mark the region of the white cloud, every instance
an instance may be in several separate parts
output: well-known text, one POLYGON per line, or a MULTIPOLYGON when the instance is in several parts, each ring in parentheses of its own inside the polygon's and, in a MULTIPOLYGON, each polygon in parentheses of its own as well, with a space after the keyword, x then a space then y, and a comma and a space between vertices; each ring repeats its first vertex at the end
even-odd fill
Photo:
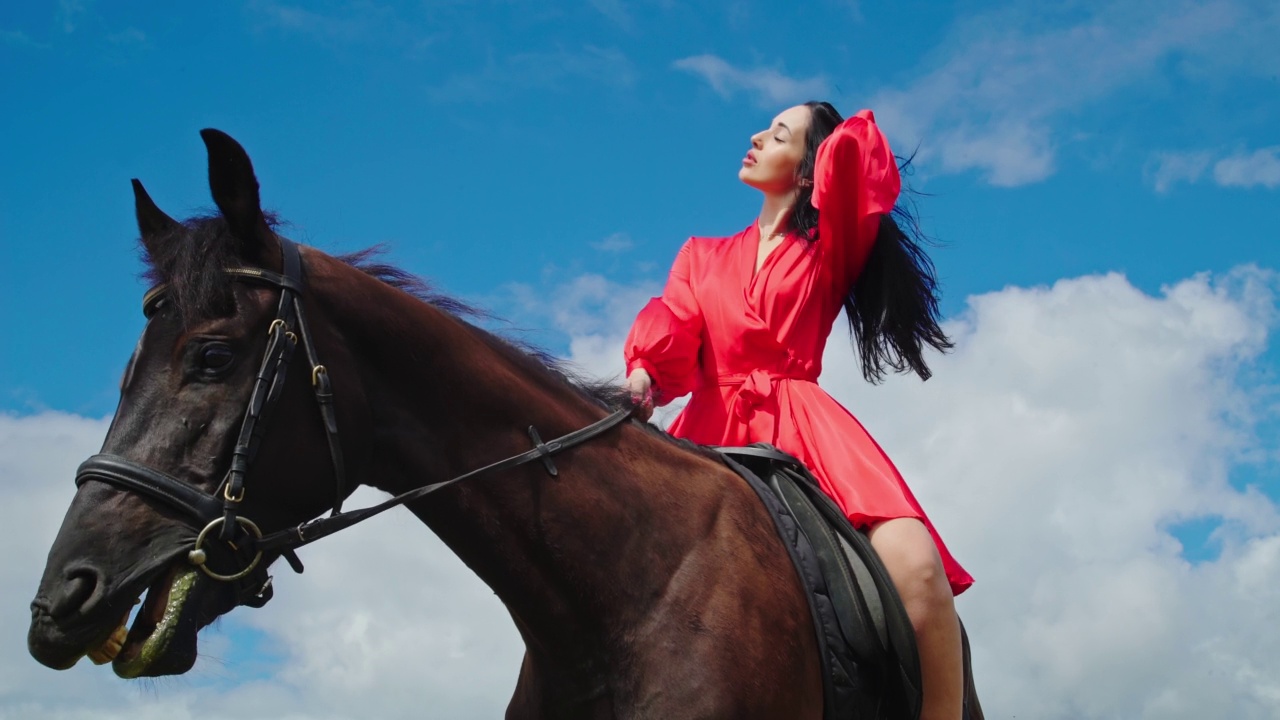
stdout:
MULTIPOLYGON (((1195 650, 1211 644, 1227 659, 1253 665, 1280 662, 1280 634, 1257 639, 1253 623, 1275 599, 1232 589, 1221 581, 1249 564, 1256 545, 1280 539, 1275 503, 1256 492, 1238 492, 1227 481, 1232 468, 1255 442, 1250 435, 1250 399, 1234 373, 1262 353, 1275 312, 1272 275, 1243 271, 1216 284, 1201 276, 1167 288, 1160 298, 1147 297, 1116 275, 1061 281, 1051 288, 1013 289, 970 299, 970 312, 949 328, 960 345, 954 356, 937 362, 938 374, 926 385, 905 378, 878 390, 862 384, 848 371, 830 377, 832 390, 864 419, 905 473, 979 583, 960 603, 973 635, 990 707, 1031 717, 1271 717, 1280 705, 1256 705, 1260 683, 1234 676, 1209 689, 1195 679, 1215 674, 1220 664, 1195 650), (1178 520, 1216 515, 1241 529, 1219 561, 1191 567, 1166 529, 1178 520)), ((828 358, 848 357, 837 345, 828 358)))
POLYGON ((1280 187, 1280 145, 1257 150, 1251 153, 1242 151, 1218 161, 1214 167, 1214 179, 1217 184, 1228 187, 1245 187, 1262 186, 1268 188, 1280 187))
POLYGON ((721 96, 728 98, 740 92, 748 93, 759 105, 770 106, 819 99, 830 94, 827 82, 822 76, 804 79, 790 77, 777 69, 767 68, 741 69, 714 55, 705 54, 683 58, 674 62, 673 67, 700 76, 721 96))
POLYGON ((1212 156, 1209 152, 1162 152, 1155 155, 1147 174, 1157 192, 1164 193, 1178 183, 1193 183, 1199 180, 1212 163, 1212 156))
POLYGON ((1177 183, 1197 183, 1212 168, 1211 178, 1218 186, 1249 188, 1258 186, 1270 189, 1280 186, 1280 146, 1273 146, 1252 151, 1240 150, 1228 156, 1220 157, 1209 151, 1177 152, 1162 152, 1155 155, 1148 172, 1148 176, 1157 192, 1166 192, 1177 183))
POLYGON ((621 253, 630 250, 634 244, 628 233, 618 232, 606 237, 599 241, 590 243, 591 247, 602 252, 615 253, 621 253))
MULTIPOLYGON (((1245 267, 1225 277, 1196 276, 1149 297, 1117 275, 1082 277, 1039 288, 1014 288, 970 298, 968 311, 947 326, 959 346, 953 355, 934 359, 935 379, 896 378, 876 388, 861 382, 843 333, 832 335, 822 383, 859 416, 902 469, 951 546, 979 581, 958 603, 973 637, 979 690, 990 717, 1079 718, 1271 718, 1280 714, 1280 637, 1273 625, 1280 598, 1280 519, 1273 497, 1232 486, 1231 474, 1271 440, 1257 438, 1268 397, 1253 376, 1276 320, 1275 275, 1245 267), (1222 557, 1195 565, 1183 560, 1170 524, 1207 515, 1225 519, 1222 557)), ((60 674, 38 667, 23 651, 24 614, 0 614, 0 717, 120 718, 415 717, 499 717, 515 680, 520 650, 517 634, 494 596, 408 513, 395 512, 304 550, 307 573, 296 577, 281 568, 276 599, 263 611, 237 610, 227 626, 255 628, 284 658, 262 678, 235 663, 201 662, 192 681, 165 682, 142 694, 91 666, 60 674)), ((24 418, 0 417, 0 541, 10 550, 0 561, 6 607, 26 604, 71 489, 73 466, 94 450, 106 424, 67 416, 42 415, 24 418)), ((621 341, 636 310, 658 287, 621 285, 588 275, 539 296, 551 299, 546 318, 571 336, 572 360, 602 377, 619 375, 621 341)), ((224 655, 237 633, 224 631, 204 641, 224 655)))
MULTIPOLYGON (((634 286, 620 285, 599 274, 584 274, 550 290, 519 284, 508 286, 517 304, 529 309, 534 319, 548 322, 556 329, 568 335, 575 341, 596 338, 622 339, 630 325, 638 308, 652 295, 662 291, 658 284, 645 284, 634 286)), ((593 371, 603 368, 594 363, 586 366, 593 371)))
MULTIPOLYGON (((944 169, 954 172, 976 169, 987 171, 987 179, 993 186, 1010 187, 1035 182, 1048 177, 1054 171, 1055 148, 1047 129, 1025 121, 1011 120, 997 127, 961 127, 944 131, 938 138, 938 157, 944 169)), ((921 153, 927 158, 927 150, 921 153)))
POLYGON ((1265 29, 1280 22, 1280 14, 1253 0, 1183 0, 1166 3, 1077 3, 1068 11, 1046 10, 1042 3, 1022 3, 959 21, 942 47, 905 86, 886 88, 873 95, 870 103, 889 134, 909 147, 920 146, 919 159, 943 172, 983 171, 991 184, 1006 186, 1028 184, 1051 176, 1059 146, 1072 140, 1074 118, 1142 83, 1167 73, 1170 60, 1177 67, 1203 67, 1202 59, 1212 59, 1216 73, 1258 72, 1258 64, 1279 57, 1265 29), (1250 57, 1237 57, 1240 45, 1255 48, 1250 57))

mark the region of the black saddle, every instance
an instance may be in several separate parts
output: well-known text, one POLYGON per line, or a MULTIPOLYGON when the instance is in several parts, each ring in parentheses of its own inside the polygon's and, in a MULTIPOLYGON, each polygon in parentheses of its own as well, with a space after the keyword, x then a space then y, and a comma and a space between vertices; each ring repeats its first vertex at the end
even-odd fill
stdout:
MULTIPOLYGON (((865 535, 850 524, 840 509, 820 488, 810 472, 795 458, 763 443, 741 448, 717 448, 727 464, 746 480, 769 510, 808 594, 824 668, 824 720, 873 719, 918 719, 921 707, 920 667, 913 628, 887 572, 865 535)), ((966 699, 966 717, 982 717, 974 696, 971 703, 966 699)), ((967 637, 964 641, 966 676, 970 677, 967 637)))

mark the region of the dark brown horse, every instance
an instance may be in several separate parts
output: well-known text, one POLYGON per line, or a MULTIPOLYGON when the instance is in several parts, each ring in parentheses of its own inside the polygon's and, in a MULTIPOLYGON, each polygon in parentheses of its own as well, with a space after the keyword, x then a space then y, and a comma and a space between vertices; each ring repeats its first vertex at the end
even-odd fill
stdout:
MULTIPOLYGON (((150 317, 123 379, 120 403, 98 460, 86 464, 32 604, 29 650, 45 666, 67 669, 87 653, 125 677, 179 674, 193 667, 199 630, 239 604, 259 604, 271 595, 264 567, 302 542, 291 529, 321 514, 363 483, 396 495, 445 480, 534 448, 530 426, 549 441, 609 417, 605 395, 569 381, 550 364, 467 322, 458 306, 415 290, 413 279, 363 258, 337 258, 303 247, 299 269, 289 269, 293 245, 275 234, 263 213, 250 160, 239 145, 218 131, 205 131, 212 194, 221 214, 178 222, 161 213, 135 180, 138 222, 151 273, 164 290, 147 298, 150 317), (131 629, 122 627, 136 599, 146 594, 131 629), (293 372, 275 374, 298 344, 293 372), (228 583, 210 576, 243 570, 249 573, 228 583)), ((579 443, 534 453, 530 462, 495 469, 406 504, 503 600, 527 646, 508 718, 821 718, 823 701, 819 658, 806 600, 771 520, 749 488, 712 455, 628 420, 579 443)))

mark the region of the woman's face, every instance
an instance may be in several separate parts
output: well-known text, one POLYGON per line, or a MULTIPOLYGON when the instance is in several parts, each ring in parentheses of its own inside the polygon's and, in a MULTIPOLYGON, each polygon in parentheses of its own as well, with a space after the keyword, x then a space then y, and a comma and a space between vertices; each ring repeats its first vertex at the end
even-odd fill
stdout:
POLYGON ((810 125, 811 111, 802 104, 788 109, 776 116, 769 128, 753 135, 751 139, 752 148, 743 160, 738 176, 743 182, 768 194, 785 194, 796 189, 798 181, 796 171, 804 156, 805 150, 805 136, 810 125))

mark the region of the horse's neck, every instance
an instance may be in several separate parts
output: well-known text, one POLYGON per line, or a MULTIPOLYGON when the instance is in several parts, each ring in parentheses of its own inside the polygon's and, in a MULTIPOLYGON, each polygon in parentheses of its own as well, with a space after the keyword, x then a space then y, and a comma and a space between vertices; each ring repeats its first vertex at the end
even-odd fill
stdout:
MULTIPOLYGON (((640 611, 635 605, 668 580, 692 541, 664 531, 669 524, 696 527, 700 507, 674 504, 665 484, 690 481, 690 473, 655 473, 660 457, 687 454, 640 428, 625 426, 554 458, 560 476, 552 478, 541 462, 466 481, 411 506, 412 510, 499 595, 513 615, 530 648, 578 664, 591 661, 589 639, 640 611), (644 472, 635 466, 637 456, 643 458, 644 472)), ((372 417, 373 460, 366 476, 387 492, 398 493, 455 476, 533 447, 527 430, 532 424, 546 441, 586 425, 605 414, 572 387, 530 369, 495 349, 473 329, 403 294, 383 288, 381 311, 342 319, 360 339, 354 342, 372 417)))

